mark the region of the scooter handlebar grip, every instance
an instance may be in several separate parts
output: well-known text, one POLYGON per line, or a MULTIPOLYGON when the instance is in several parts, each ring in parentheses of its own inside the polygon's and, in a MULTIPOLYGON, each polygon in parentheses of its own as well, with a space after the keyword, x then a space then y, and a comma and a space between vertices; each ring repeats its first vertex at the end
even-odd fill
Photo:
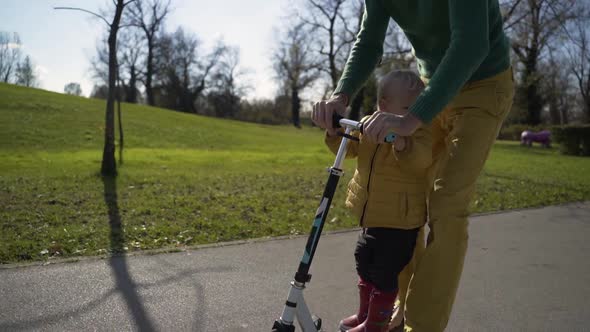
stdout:
POLYGON ((339 121, 344 118, 344 117, 339 114, 335 112, 333 112, 332 119, 332 127, 335 128, 339 128, 341 127, 339 121))

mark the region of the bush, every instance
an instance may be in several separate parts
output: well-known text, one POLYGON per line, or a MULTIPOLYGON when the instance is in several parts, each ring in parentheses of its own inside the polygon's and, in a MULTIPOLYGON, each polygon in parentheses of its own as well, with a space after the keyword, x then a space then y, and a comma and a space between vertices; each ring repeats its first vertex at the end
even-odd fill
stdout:
POLYGON ((580 128, 581 144, 581 152, 583 156, 590 156, 590 125, 587 125, 580 128))
POLYGON ((275 100, 265 99, 260 99, 248 101, 246 100, 242 101, 240 111, 236 115, 234 119, 249 122, 273 125, 286 124, 291 123, 290 105, 288 100, 285 101, 284 98, 276 98, 275 100))
POLYGON ((505 140, 515 140, 519 142, 522 131, 526 130, 530 130, 530 127, 526 125, 516 124, 513 125, 503 126, 500 131, 498 137, 498 139, 505 140))
POLYGON ((573 155, 577 156, 581 154, 585 156, 590 156, 590 125, 581 126, 583 125, 576 126, 572 125, 570 126, 554 127, 554 135, 555 139, 560 145, 560 153, 568 155, 573 155))

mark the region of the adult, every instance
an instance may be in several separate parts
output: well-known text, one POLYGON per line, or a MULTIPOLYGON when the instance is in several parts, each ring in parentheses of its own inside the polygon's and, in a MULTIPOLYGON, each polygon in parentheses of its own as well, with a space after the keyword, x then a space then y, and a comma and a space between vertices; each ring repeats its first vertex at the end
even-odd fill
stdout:
POLYGON ((406 299, 405 331, 430 332, 443 331, 448 323, 462 271, 468 240, 468 208, 474 193, 476 180, 482 169, 504 119, 511 107, 514 94, 514 85, 509 56, 509 41, 504 32, 501 11, 497 0, 365 0, 365 10, 361 28, 337 87, 329 100, 314 104, 312 120, 319 126, 332 132, 332 112, 344 115, 348 102, 364 83, 381 59, 385 34, 391 18, 398 24, 412 45, 420 73, 427 86, 404 117, 377 111, 365 122, 364 139, 380 143, 391 130, 399 135, 410 135, 423 124, 430 124, 433 131, 433 157, 437 160, 432 170, 435 181, 429 199, 429 225, 431 229, 426 250, 417 264, 406 299))

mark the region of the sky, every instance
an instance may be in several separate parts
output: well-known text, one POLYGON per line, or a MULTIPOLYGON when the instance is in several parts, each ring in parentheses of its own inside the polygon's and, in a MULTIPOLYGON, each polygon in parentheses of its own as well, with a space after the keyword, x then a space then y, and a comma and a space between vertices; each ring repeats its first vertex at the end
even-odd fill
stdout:
MULTIPOLYGON (((96 42, 105 30, 105 23, 81 12, 54 10, 53 7, 62 6, 81 7, 95 12, 113 2, 109 0, 0 0, 0 31, 19 33, 25 54, 30 55, 36 66, 40 81, 41 88, 62 93, 66 83, 77 82, 81 84, 84 96, 92 91, 93 81, 89 73, 90 60, 95 53, 96 42)), ((253 88, 250 92, 250 97, 271 97, 275 95, 276 87, 269 58, 274 35, 273 28, 279 27, 285 16, 289 0, 172 0, 173 9, 167 21, 167 30, 172 31, 181 25, 196 34, 207 49, 215 40, 222 38, 226 43, 240 47, 241 66, 249 72, 247 80, 253 88)))

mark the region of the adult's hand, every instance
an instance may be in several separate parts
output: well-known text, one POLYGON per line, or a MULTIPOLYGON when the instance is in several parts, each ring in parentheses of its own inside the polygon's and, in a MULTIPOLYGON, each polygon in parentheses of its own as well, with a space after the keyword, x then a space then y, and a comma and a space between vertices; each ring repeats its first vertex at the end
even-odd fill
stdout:
POLYGON ((312 121, 319 127, 327 130, 329 135, 332 136, 336 134, 337 129, 333 128, 333 124, 332 119, 334 111, 335 112, 342 116, 344 116, 346 110, 347 98, 344 94, 338 94, 325 101, 316 102, 314 105, 312 115, 312 121))
POLYGON ((423 124, 420 120, 411 114, 407 114, 402 116, 384 112, 378 111, 363 123, 363 136, 370 141, 374 143, 382 143, 387 135, 392 132, 400 136, 409 136, 413 134, 417 128, 418 128, 423 124))

